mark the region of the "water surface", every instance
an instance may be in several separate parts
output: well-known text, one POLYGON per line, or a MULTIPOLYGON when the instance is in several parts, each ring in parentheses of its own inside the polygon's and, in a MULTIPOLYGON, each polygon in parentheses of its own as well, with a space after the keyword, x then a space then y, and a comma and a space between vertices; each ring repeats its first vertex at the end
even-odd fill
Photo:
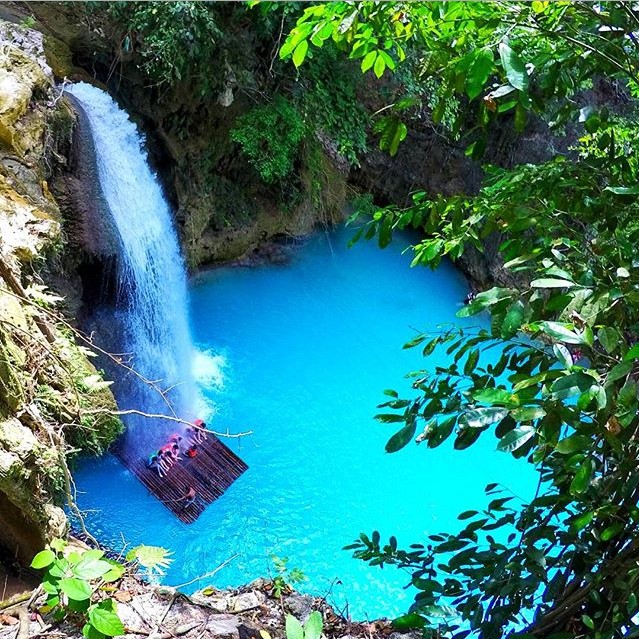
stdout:
POLYGON ((501 482, 518 494, 527 495, 534 480, 525 463, 495 451, 495 438, 489 435, 467 451, 453 451, 450 445, 431 450, 413 445, 394 455, 384 453, 384 444, 395 429, 372 420, 387 387, 410 393, 410 381, 403 379, 406 372, 444 362, 437 354, 424 363, 417 349, 401 349, 417 330, 435 330, 438 325, 452 322, 467 291, 463 278, 447 263, 435 272, 408 268, 411 259, 394 246, 381 252, 374 244, 361 243, 352 249, 345 248, 352 231, 344 230, 331 234, 319 234, 292 250, 290 264, 211 270, 194 279, 190 292, 193 332, 201 353, 193 362, 206 399, 216 407, 212 423, 218 430, 253 431, 251 437, 225 441, 249 464, 249 470, 190 527, 178 522, 112 457, 84 464, 76 474, 81 508, 90 512, 88 523, 97 534, 119 548, 124 538, 130 544, 148 543, 172 548, 175 560, 165 582, 175 585, 191 581, 237 553, 237 557, 212 578, 189 584, 187 591, 211 582, 218 586, 237 585, 272 571, 270 554, 289 558, 289 567, 300 567, 308 577, 301 589, 318 594, 331 593, 330 599, 356 619, 405 612, 413 594, 403 589, 409 577, 395 570, 370 568, 341 549, 363 531, 397 535, 400 545, 425 541, 426 535, 458 527, 457 513, 486 504, 483 488, 489 482, 501 482))

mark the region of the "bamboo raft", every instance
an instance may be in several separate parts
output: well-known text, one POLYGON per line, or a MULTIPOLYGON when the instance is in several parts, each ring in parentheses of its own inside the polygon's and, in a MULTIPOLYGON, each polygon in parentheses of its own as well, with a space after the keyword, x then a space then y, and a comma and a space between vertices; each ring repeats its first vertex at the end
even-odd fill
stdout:
POLYGON ((116 445, 112 452, 147 488, 160 501, 184 523, 192 523, 198 518, 208 505, 220 497, 243 472, 249 467, 213 434, 208 433, 203 441, 198 444, 198 454, 193 459, 185 456, 171 467, 162 479, 156 470, 148 468, 144 459, 121 446, 116 445), (187 505, 185 496, 192 487, 197 495, 193 503, 187 505))

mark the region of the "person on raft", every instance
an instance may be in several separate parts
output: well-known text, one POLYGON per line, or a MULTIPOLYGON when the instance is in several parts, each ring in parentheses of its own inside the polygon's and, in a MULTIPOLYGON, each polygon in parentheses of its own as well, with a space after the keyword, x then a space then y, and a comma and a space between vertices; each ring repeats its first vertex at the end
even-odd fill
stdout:
POLYGON ((193 426, 187 426, 186 431, 188 436, 192 443, 199 443, 203 442, 206 438, 206 423, 201 419, 197 419, 193 421, 193 426))
POLYGON ((177 457, 174 453, 173 448, 173 444, 167 444, 160 449, 160 454, 161 458, 170 469, 177 461, 177 457))
POLYGON ((181 447, 184 439, 182 435, 176 433, 172 435, 171 435, 169 439, 169 443, 174 443, 181 447))
POLYGON ((182 508, 184 510, 194 504, 196 500, 196 492, 194 488, 190 487, 186 495, 183 497, 184 501, 182 508))
POLYGON ((165 476, 170 466, 166 462, 162 455, 161 451, 157 451, 150 455, 147 461, 147 467, 153 470, 157 470, 159 477, 162 478, 165 476))
POLYGON ((187 449, 186 454, 189 458, 193 458, 197 456, 198 452, 198 448, 196 443, 194 443, 187 449))

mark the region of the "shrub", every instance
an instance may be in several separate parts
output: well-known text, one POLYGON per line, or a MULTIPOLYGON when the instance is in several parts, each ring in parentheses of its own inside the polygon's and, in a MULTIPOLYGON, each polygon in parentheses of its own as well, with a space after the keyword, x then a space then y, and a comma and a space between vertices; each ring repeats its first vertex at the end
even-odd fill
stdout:
POLYGON ((141 67, 153 81, 159 84, 193 80, 203 93, 209 93, 212 74, 210 67, 215 55, 217 44, 222 34, 207 3, 177 1, 173 2, 114 2, 109 8, 110 15, 124 31, 121 43, 123 53, 136 52, 141 58, 141 67))
POLYGON ((291 173, 299 151, 300 144, 307 131, 301 116, 291 103, 281 95, 277 95, 271 104, 257 106, 238 118, 235 126, 230 133, 231 139, 239 144, 242 152, 246 157, 253 168, 255 168, 264 182, 271 184, 284 179, 291 173))

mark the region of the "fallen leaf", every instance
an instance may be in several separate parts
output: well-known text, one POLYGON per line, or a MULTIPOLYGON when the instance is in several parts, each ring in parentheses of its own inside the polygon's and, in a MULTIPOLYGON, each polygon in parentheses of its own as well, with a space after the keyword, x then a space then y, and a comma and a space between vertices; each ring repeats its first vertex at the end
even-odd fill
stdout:
POLYGON ((0 624, 5 625, 14 625, 19 623, 18 619, 9 615, 4 614, 0 614, 0 624))
POLYGON ((132 600, 132 596, 130 592, 126 591, 119 591, 114 594, 114 598, 119 602, 124 603, 129 602, 132 600))

